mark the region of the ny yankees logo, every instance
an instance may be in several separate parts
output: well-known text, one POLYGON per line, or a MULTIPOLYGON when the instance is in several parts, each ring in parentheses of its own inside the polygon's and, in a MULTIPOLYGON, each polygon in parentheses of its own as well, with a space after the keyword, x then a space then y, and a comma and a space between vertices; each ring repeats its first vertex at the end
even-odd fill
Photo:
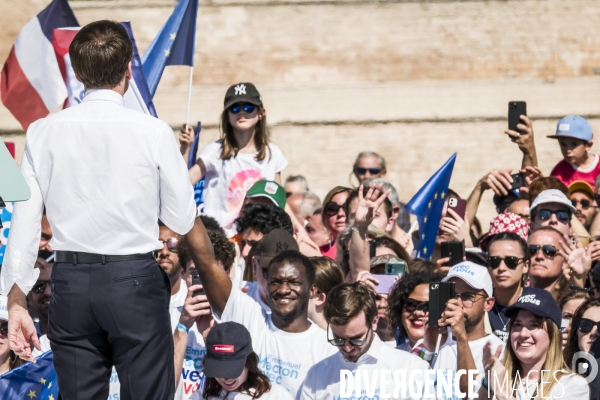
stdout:
POLYGON ((276 254, 277 254, 283 251, 287 251, 288 249, 288 244, 284 242, 278 242, 276 245, 276 254))
POLYGON ((235 87, 235 95, 239 95, 244 94, 245 96, 246 92, 246 87, 244 84, 240 84, 235 87))

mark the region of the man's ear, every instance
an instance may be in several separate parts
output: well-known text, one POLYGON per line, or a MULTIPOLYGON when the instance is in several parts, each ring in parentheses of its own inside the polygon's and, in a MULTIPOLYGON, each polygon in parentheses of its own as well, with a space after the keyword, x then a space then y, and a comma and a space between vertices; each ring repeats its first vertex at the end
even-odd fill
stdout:
POLYGON ((326 297, 327 297, 325 293, 319 292, 317 291, 315 295, 315 305, 318 307, 324 305, 326 301, 326 297))
POLYGON ((493 297, 489 297, 485 300, 484 307, 484 311, 488 312, 489 311, 492 309, 495 303, 495 298, 493 297))
POLYGON ((377 326, 379 318, 379 315, 378 315, 373 319, 372 326, 372 330, 375 331, 377 330, 377 326))
POLYGON ((132 78, 132 62, 131 60, 128 64, 125 74, 125 77, 128 79, 126 80, 131 80, 132 78))
POLYGON ((312 298, 316 296, 317 292, 317 288, 315 284, 314 284, 310 287, 309 292, 309 298, 312 298))

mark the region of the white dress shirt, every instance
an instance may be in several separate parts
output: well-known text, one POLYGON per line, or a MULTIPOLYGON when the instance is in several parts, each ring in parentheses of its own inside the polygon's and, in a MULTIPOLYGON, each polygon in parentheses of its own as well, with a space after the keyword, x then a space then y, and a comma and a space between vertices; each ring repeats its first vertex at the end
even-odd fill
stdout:
POLYGON ((81 104, 36 121, 28 129, 25 149, 20 169, 31 189, 31 199, 15 204, 1 278, 3 292, 8 292, 16 282, 25 294, 31 289, 39 273, 34 267, 37 256, 41 231, 41 219, 44 206, 53 234, 50 244, 54 250, 87 252, 109 255, 120 255, 146 253, 160 248, 158 218, 179 235, 187 233, 193 226, 196 210, 186 165, 178 149, 172 129, 157 118, 123 107, 123 96, 112 90, 88 90, 81 104))

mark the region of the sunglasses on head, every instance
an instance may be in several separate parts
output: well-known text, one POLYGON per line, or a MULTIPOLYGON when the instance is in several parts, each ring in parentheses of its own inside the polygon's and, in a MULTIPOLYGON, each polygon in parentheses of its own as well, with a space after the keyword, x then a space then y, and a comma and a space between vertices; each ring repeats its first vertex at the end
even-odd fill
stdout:
POLYGON ((503 260, 506 266, 506 267, 512 270, 515 270, 521 261, 525 259, 513 256, 502 257, 496 256, 489 256, 487 259, 487 266, 493 269, 497 269, 500 265, 503 260))
POLYGON ((8 337, 8 322, 4 322, 0 323, 0 336, 5 338, 8 337))
POLYGON ((365 168, 357 167, 356 169, 356 173, 359 175, 364 175, 368 172, 367 171, 372 175, 377 175, 381 173, 382 169, 380 168, 365 168))
POLYGON ((343 209, 343 205, 340 205, 334 202, 329 202, 325 207, 325 214, 328 216, 332 216, 337 215, 340 209, 343 209))
POLYGON ((43 293, 46 287, 46 285, 50 285, 50 281, 44 281, 38 280, 32 288, 31 291, 36 294, 40 294, 43 293))
POLYGON ((345 346, 346 342, 349 342, 352 346, 359 347, 364 345, 368 340, 370 336, 369 334, 371 331, 371 326, 369 326, 369 328, 364 339, 329 339, 329 325, 327 328, 328 342, 334 346, 338 347, 342 347, 345 346))
POLYGON ((580 318, 575 321, 575 325, 576 325, 580 332, 586 334, 592 331, 593 327, 596 326, 598 331, 600 331, 600 322, 593 321, 589 319, 585 318, 580 318))
POLYGON ((425 312, 427 312, 429 307, 429 302, 427 301, 419 301, 414 299, 408 298, 404 303, 404 308, 406 312, 411 313, 415 312, 417 310, 425 312))
POLYGON ((577 207, 577 204, 581 204, 581 208, 584 210, 587 210, 591 205, 591 201, 584 199, 580 200, 575 199, 571 200, 571 202, 574 207, 577 207))
POLYGON ((166 245, 168 250, 173 253, 177 253, 178 238, 171 238, 166 241, 158 239, 163 244, 163 248, 166 243, 166 245))
POLYGON ((532 257, 536 255, 540 249, 541 249, 543 253, 546 257, 553 258, 557 255, 557 249, 555 246, 551 245, 528 245, 528 249, 530 257, 532 257))
POLYGON ((255 111, 256 107, 256 105, 250 104, 242 104, 244 105, 239 104, 235 104, 230 107, 229 110, 231 113, 236 114, 241 113, 239 112, 243 110, 246 113, 251 113, 255 111))
POLYGON ((564 210, 554 211, 546 209, 540 209, 537 213, 541 221, 545 221, 550 219, 553 213, 554 214, 555 214, 558 221, 564 224, 568 224, 571 218, 571 216, 569 212, 564 210))

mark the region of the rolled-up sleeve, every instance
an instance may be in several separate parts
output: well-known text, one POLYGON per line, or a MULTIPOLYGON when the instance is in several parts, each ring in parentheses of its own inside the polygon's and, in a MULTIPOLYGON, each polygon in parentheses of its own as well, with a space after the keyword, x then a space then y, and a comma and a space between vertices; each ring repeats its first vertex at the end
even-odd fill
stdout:
POLYGON ((27 143, 21 162, 20 170, 31 190, 31 196, 29 200, 15 203, 9 233, 8 241, 0 278, 1 283, 0 288, 2 294, 7 294, 13 286, 16 283, 24 293, 28 293, 38 278, 40 272, 35 267, 41 234, 41 220, 43 212, 44 203, 41 191, 36 176, 31 151, 27 143))
POLYGON ((196 213, 196 208, 194 197, 193 188, 190 183, 189 173, 184 160, 177 147, 175 138, 171 129, 167 126, 161 137, 157 151, 156 161, 159 171, 160 212, 159 217, 164 224, 176 233, 183 235, 189 232, 193 226, 196 213))

